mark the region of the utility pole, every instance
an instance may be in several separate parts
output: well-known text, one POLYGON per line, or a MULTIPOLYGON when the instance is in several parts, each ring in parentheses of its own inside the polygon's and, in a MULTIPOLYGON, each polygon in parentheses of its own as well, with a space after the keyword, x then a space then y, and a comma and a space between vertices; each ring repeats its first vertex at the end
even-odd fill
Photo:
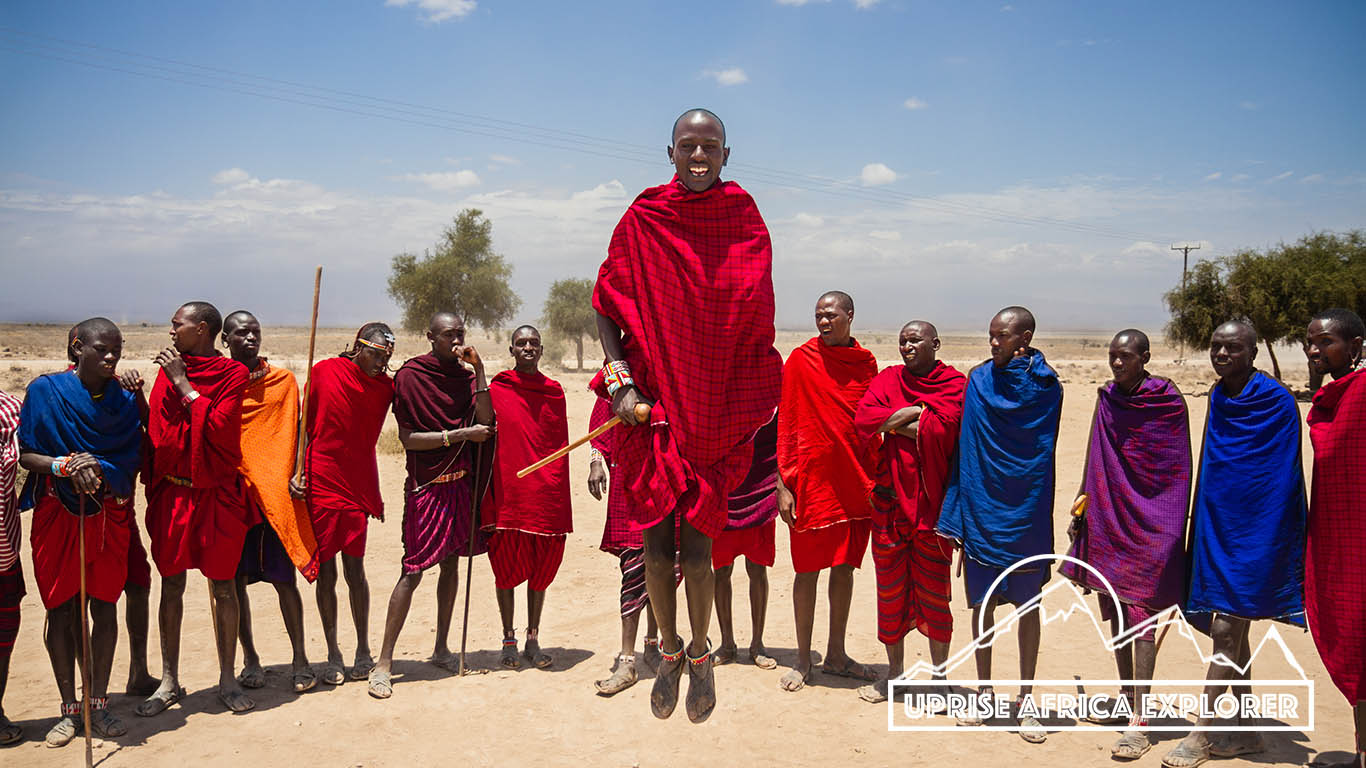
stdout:
MULTIPOLYGON (((1183 303, 1185 299, 1185 293, 1187 285, 1188 258, 1190 250, 1200 250, 1200 245, 1192 246, 1188 244, 1181 246, 1171 246, 1170 250, 1175 251, 1180 250, 1183 254, 1183 263, 1182 282, 1181 284, 1183 303)), ((1184 362, 1184 342, 1180 349, 1178 362, 1184 362)), ((1183 304, 1183 320, 1184 318, 1184 302, 1183 304)))

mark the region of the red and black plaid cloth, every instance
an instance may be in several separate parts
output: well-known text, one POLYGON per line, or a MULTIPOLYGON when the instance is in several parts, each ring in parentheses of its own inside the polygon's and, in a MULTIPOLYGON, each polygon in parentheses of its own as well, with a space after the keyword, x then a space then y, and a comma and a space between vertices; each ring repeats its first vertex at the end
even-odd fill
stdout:
POLYGON ((767 228, 751 196, 733 182, 719 182, 700 194, 689 191, 675 178, 669 184, 644 190, 636 199, 616 227, 594 291, 594 308, 622 328, 625 357, 641 393, 656 403, 651 426, 622 429, 614 458, 627 476, 626 490, 636 528, 650 527, 677 509, 700 531, 714 538, 725 527, 728 494, 749 469, 752 436, 771 419, 779 400, 782 360, 774 347, 774 306, 771 244, 767 228))
POLYGON ((1361 482, 1366 475, 1366 372, 1358 371, 1324 385, 1315 396, 1307 418, 1314 451, 1312 488, 1305 563, 1305 604, 1308 622, 1317 647, 1333 682, 1353 705, 1366 700, 1366 498, 1362 493, 1361 482))

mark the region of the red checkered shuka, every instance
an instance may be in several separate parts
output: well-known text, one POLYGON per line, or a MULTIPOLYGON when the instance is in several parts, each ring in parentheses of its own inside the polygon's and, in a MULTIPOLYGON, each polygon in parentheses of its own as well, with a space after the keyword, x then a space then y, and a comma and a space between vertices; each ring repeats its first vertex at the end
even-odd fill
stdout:
POLYGON ((20 542, 20 527, 15 486, 19 453, 18 433, 19 419, 22 404, 19 399, 0 391, 0 573, 9 570, 18 561, 20 542))

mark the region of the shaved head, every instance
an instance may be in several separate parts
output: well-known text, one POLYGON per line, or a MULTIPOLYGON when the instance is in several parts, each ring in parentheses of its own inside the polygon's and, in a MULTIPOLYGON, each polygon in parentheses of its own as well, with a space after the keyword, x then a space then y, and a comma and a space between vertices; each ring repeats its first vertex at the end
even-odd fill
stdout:
POLYGON ((224 332, 228 332, 239 324, 251 320, 257 319, 253 314, 245 310, 237 310, 224 317, 223 322, 223 328, 224 332))
POLYGON ((1146 334, 1139 330, 1135 329, 1126 329, 1117 333, 1112 340, 1112 345, 1128 346, 1132 346, 1136 354, 1141 355, 1150 351, 1150 341, 1146 334))
POLYGON ((1017 333, 1022 333, 1026 331, 1032 332, 1036 331, 1036 320, 1031 311, 1022 306, 1009 306, 999 311, 995 316, 1003 321, 1017 333))
POLYGON ((838 307, 847 312, 854 312, 854 301, 850 295, 842 291, 834 290, 822 294, 817 303, 818 306, 828 299, 835 299, 838 307))
POLYGON ((703 108, 693 108, 683 113, 676 119, 671 132, 670 145, 674 144, 680 126, 690 122, 699 121, 714 121, 720 129, 722 142, 725 143, 725 127, 723 122, 715 113, 703 108))
POLYGON ((1256 331, 1251 324, 1240 320, 1231 320, 1222 324, 1215 329, 1213 336, 1230 335, 1235 336, 1241 340, 1249 347, 1255 347, 1259 339, 1256 331))
POLYGON ((458 325, 463 328, 464 323, 462 318, 455 313, 447 311, 440 311, 433 314, 429 322, 429 331, 438 332, 442 328, 452 325, 458 325))
POLYGON ((120 332, 116 324, 104 317, 95 317, 83 321, 75 326, 72 330, 71 336, 72 340, 79 339, 84 346, 92 343, 101 335, 108 332, 118 333, 120 332))
POLYGON ((183 304, 181 308, 187 311, 192 322, 197 323, 202 322, 207 325, 210 337, 216 337, 222 332, 223 320, 218 309, 210 303, 203 301, 194 301, 183 304))
POLYGON ((531 325, 521 325, 512 332, 510 339, 514 342, 520 335, 527 334, 533 335, 540 340, 541 335, 538 329, 531 325))
POLYGON ((922 320, 912 320, 904 325, 902 329, 903 332, 914 328, 927 338, 938 339, 938 334, 937 329, 932 323, 922 320))
POLYGON ((1316 313, 1312 319, 1326 325, 1330 324, 1344 339, 1348 340, 1358 337, 1366 337, 1366 326, 1360 316, 1348 309, 1342 308, 1329 308, 1316 313))

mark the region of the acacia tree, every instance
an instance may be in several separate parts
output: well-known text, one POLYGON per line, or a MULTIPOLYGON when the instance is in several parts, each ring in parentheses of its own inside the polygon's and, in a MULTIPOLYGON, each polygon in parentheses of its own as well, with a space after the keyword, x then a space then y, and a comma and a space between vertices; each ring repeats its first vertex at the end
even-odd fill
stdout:
POLYGON ((431 315, 439 311, 454 311, 462 316, 466 324, 477 324, 486 331, 496 329, 513 316, 522 303, 510 286, 511 266, 492 248, 492 224, 478 209, 465 209, 444 229, 438 242, 420 256, 410 253, 400 253, 392 258, 387 292, 403 309, 402 325, 407 331, 419 332, 426 329, 431 315))
POLYGON ((546 298, 541 322, 559 336, 572 340, 576 348, 578 370, 583 371, 583 348, 585 335, 595 341, 598 337, 596 314, 592 304, 593 281, 585 278, 565 278, 552 284, 546 298))

